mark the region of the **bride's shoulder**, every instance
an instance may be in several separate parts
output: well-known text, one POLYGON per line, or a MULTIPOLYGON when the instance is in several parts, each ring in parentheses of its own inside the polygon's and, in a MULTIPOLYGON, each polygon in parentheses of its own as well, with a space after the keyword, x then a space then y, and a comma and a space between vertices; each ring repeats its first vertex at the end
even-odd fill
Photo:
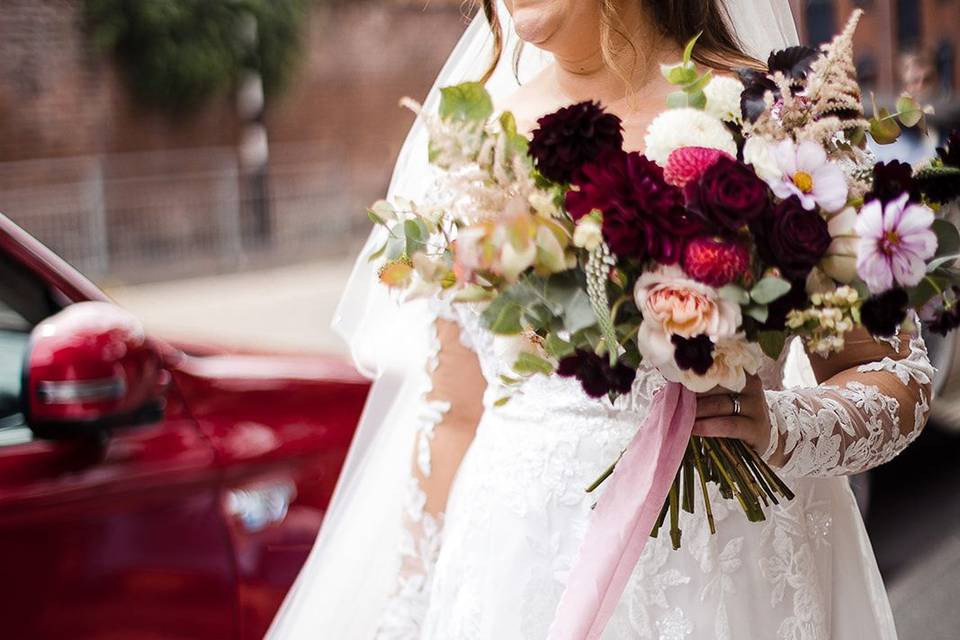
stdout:
POLYGON ((515 117, 519 131, 527 133, 536 128, 538 119, 545 114, 552 112, 563 105, 552 95, 550 79, 551 70, 548 68, 541 71, 535 76, 522 84, 511 93, 497 100, 495 106, 497 112, 510 111, 515 117))

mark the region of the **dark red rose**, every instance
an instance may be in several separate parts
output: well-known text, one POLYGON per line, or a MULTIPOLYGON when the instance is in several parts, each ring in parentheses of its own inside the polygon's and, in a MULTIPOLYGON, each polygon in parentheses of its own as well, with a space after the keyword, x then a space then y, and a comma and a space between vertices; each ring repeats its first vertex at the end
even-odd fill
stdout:
POLYGON ((703 223, 688 213, 683 207, 681 190, 665 182, 662 169, 654 162, 635 152, 604 152, 594 161, 586 164, 574 176, 573 183, 577 188, 566 194, 566 208, 575 221, 597 208, 603 215, 602 236, 616 255, 626 258, 644 259, 651 258, 663 264, 674 264, 679 260, 686 240, 702 231, 703 223))
POLYGON ((603 397, 612 391, 621 394, 629 393, 636 375, 636 370, 621 362, 611 368, 608 358, 586 349, 577 349, 574 353, 561 359, 558 364, 557 374, 564 377, 577 377, 587 395, 597 398, 603 397))
POLYGON ((604 151, 621 149, 623 141, 621 120, 615 115, 606 113, 598 103, 587 101, 563 108, 538 120, 539 127, 533 132, 528 151, 542 175, 555 182, 568 183, 577 169, 587 162, 593 160, 604 151))
POLYGON ((720 158, 704 171, 698 180, 687 184, 684 191, 687 208, 701 217, 711 226, 719 230, 736 231, 764 215, 770 208, 770 193, 767 184, 757 176, 752 168, 732 158, 724 156, 720 158))
POLYGON ((762 258, 766 261, 778 267, 789 280, 803 280, 829 247, 831 239, 826 222, 817 211, 805 209, 797 196, 792 196, 777 205, 770 215, 765 216, 751 228, 762 258))

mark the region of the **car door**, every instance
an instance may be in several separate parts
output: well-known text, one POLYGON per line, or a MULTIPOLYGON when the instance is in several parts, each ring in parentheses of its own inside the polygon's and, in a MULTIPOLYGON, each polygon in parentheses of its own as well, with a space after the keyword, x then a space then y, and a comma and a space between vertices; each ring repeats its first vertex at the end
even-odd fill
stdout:
POLYGON ((20 389, 31 328, 59 309, 61 294, 15 259, 0 250, 0 637, 15 639, 62 639, 238 638, 235 569, 220 502, 212 449, 202 437, 173 386, 167 392, 165 417, 152 424, 116 428, 108 438, 37 439, 23 419, 20 389))

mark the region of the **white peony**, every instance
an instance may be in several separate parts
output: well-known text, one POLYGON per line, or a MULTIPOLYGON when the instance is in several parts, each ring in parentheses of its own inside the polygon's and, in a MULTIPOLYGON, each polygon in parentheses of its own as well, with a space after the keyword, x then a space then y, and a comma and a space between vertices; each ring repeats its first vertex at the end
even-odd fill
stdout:
POLYGON ((713 78, 703 90, 707 100, 705 111, 722 121, 738 123, 742 120, 741 114, 740 97, 744 87, 737 79, 727 76, 718 76, 713 78))
POLYGON ((743 157, 744 163, 751 165, 759 177, 768 183, 778 179, 783 175, 773 151, 773 146, 763 138, 754 136, 746 139, 743 150, 743 157))
POLYGON ((732 135, 718 118, 695 108, 687 107, 667 110, 656 117, 648 127, 645 138, 645 156, 664 167, 671 152, 682 147, 692 146, 719 149, 735 157, 737 153, 737 147, 732 135))

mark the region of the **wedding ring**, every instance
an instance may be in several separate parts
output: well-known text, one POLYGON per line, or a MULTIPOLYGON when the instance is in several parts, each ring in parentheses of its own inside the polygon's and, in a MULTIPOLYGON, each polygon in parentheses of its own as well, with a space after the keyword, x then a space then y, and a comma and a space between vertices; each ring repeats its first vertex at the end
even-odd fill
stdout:
POLYGON ((732 416, 739 416, 741 413, 741 408, 740 395, 738 394, 729 394, 733 406, 732 411, 732 416))

